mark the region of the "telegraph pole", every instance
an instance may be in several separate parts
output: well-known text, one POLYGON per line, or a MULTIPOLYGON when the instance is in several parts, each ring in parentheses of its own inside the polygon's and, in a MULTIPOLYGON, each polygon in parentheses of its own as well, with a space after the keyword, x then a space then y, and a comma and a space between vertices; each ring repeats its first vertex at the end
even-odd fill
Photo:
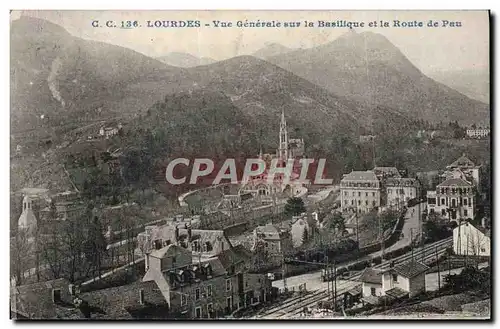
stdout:
POLYGON ((441 280, 440 277, 440 271, 439 262, 437 246, 436 245, 435 251, 435 255, 437 262, 438 278, 438 291, 440 291, 441 284, 440 281, 441 280))
POLYGON ((411 257, 413 263, 414 257, 413 242, 413 228, 410 228, 410 236, 411 242, 410 240, 411 246, 411 257))
POLYGON ((335 259, 333 263, 333 267, 334 285, 334 311, 336 311, 337 307, 336 302, 337 286, 336 269, 336 264, 335 259))

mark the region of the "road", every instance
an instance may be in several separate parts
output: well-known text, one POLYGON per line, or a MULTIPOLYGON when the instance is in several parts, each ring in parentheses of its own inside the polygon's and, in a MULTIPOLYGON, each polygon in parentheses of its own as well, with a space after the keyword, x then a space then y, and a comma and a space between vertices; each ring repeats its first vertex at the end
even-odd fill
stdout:
POLYGON ((402 231, 403 238, 399 240, 393 245, 387 248, 386 247, 386 252, 402 248, 411 244, 411 238, 415 239, 420 232, 419 211, 420 206, 420 214, 424 209, 423 202, 412 207, 409 207, 405 215, 405 222, 402 231))

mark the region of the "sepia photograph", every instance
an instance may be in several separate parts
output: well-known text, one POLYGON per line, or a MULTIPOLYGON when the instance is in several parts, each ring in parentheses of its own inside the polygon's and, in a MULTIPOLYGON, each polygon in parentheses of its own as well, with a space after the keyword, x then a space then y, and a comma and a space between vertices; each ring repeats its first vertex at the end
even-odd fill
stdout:
POLYGON ((490 66, 491 13, 487 10, 264 10, 11 10, 9 26, 10 56, 10 317, 11 321, 62 320, 196 321, 249 320, 491 320, 492 281, 491 272, 492 180, 490 66))

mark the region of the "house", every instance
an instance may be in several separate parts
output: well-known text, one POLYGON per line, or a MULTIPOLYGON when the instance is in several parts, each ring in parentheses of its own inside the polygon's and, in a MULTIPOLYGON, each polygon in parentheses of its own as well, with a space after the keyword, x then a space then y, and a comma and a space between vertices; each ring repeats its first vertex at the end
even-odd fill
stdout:
POLYGON ((138 234, 137 240, 138 242, 136 252, 139 256, 145 256, 147 268, 149 264, 149 255, 153 252, 161 249, 166 246, 174 244, 186 249, 200 257, 206 257, 215 255, 232 247, 230 240, 225 235, 223 230, 204 230, 192 229, 186 222, 185 224, 154 226, 146 226, 145 231, 138 234))
POLYGON ((352 171, 351 173, 344 175, 340 185, 341 207, 341 212, 347 212, 349 211, 366 213, 375 208, 380 206, 381 188, 381 184, 374 171, 352 171))
POLYGON ((430 213, 435 212, 447 219, 458 222, 460 219, 473 218, 474 216, 475 203, 474 190, 473 186, 467 181, 459 178, 451 178, 438 185, 435 192, 427 192, 427 198, 428 208, 430 213))
POLYGON ((387 196, 387 206, 402 206, 407 205, 408 201, 415 198, 420 196, 421 187, 419 181, 413 178, 388 178, 385 182, 385 188, 387 196))
POLYGON ((362 291, 363 301, 369 304, 376 305, 379 303, 378 297, 383 296, 382 283, 382 271, 376 270, 369 267, 364 270, 361 275, 360 280, 362 283, 362 291))
POLYGON ((117 135, 122 128, 122 126, 121 124, 117 124, 119 125, 115 127, 114 126, 110 126, 106 127, 107 126, 102 126, 99 131, 99 135, 104 137, 107 139, 112 137, 113 136, 117 135))
POLYGON ((453 230, 453 247, 454 253, 458 255, 477 256, 484 256, 491 257, 491 230, 484 227, 476 227, 468 222, 462 223, 453 230))
POLYGON ((162 292, 157 284, 153 281, 145 282, 138 281, 126 285, 82 293, 77 295, 77 302, 80 306, 80 310, 84 313, 85 318, 99 320, 122 320, 145 319, 168 319, 170 315, 168 304, 164 297, 162 292))
POLYGON ((411 261, 401 264, 395 266, 391 265, 390 269, 386 271, 382 274, 382 295, 388 295, 398 299, 402 298, 406 294, 408 294, 410 298, 419 294, 425 291, 425 275, 429 267, 422 263, 417 261, 411 260, 411 261), (401 291, 406 292, 401 295, 401 291))
POLYGON ((314 230, 317 226, 315 218, 306 214, 299 216, 293 216, 291 226, 290 232, 293 246, 298 247, 305 243, 314 236, 314 230))
POLYGON ((279 229, 275 226, 271 224, 268 224, 264 226, 258 226, 254 231, 254 247, 251 249, 255 250, 255 247, 259 241, 262 241, 264 244, 266 252, 271 255, 281 254, 282 252, 290 249, 292 245, 292 241, 290 233, 287 230, 279 229))
POLYGON ((364 270, 360 278, 362 282, 362 297, 363 302, 374 305, 384 302, 389 302, 415 296, 425 291, 425 275, 429 267, 415 260, 410 261, 402 264, 395 265, 391 263, 391 267, 385 271, 368 268, 364 270))
POLYGON ((148 269, 142 282, 154 281, 159 288, 168 304, 168 309, 171 317, 178 318, 214 318, 230 314, 236 310, 267 300, 271 289, 271 283, 264 274, 253 274, 246 271, 249 253, 243 251, 241 247, 223 251, 218 255, 202 259, 193 258, 192 252, 179 246, 171 244, 151 253, 148 269))
POLYGON ((466 131, 466 135, 470 138, 474 138, 479 139, 488 137, 490 134, 490 129, 488 128, 473 128, 471 129, 467 129, 466 131))
POLYGON ((452 163, 446 167, 446 170, 444 175, 445 179, 447 179, 446 175, 451 171, 458 170, 462 173, 464 177, 459 177, 467 181, 472 185, 476 187, 478 191, 481 191, 480 180, 481 170, 481 166, 476 164, 466 156, 465 153, 452 163))
POLYGON ((73 303, 74 297, 74 291, 70 283, 65 279, 58 279, 54 280, 21 286, 12 286, 10 289, 10 302, 11 318, 18 320, 65 319, 82 319, 84 316, 80 309, 73 303))

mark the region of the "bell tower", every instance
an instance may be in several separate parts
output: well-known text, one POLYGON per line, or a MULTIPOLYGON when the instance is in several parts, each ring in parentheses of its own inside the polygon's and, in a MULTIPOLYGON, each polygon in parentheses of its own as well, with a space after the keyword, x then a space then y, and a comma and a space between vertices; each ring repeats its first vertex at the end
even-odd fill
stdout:
POLYGON ((278 155, 281 160, 287 161, 288 159, 288 140, 287 127, 284 113, 284 109, 282 112, 280 124, 280 132, 279 139, 280 141, 278 155))

